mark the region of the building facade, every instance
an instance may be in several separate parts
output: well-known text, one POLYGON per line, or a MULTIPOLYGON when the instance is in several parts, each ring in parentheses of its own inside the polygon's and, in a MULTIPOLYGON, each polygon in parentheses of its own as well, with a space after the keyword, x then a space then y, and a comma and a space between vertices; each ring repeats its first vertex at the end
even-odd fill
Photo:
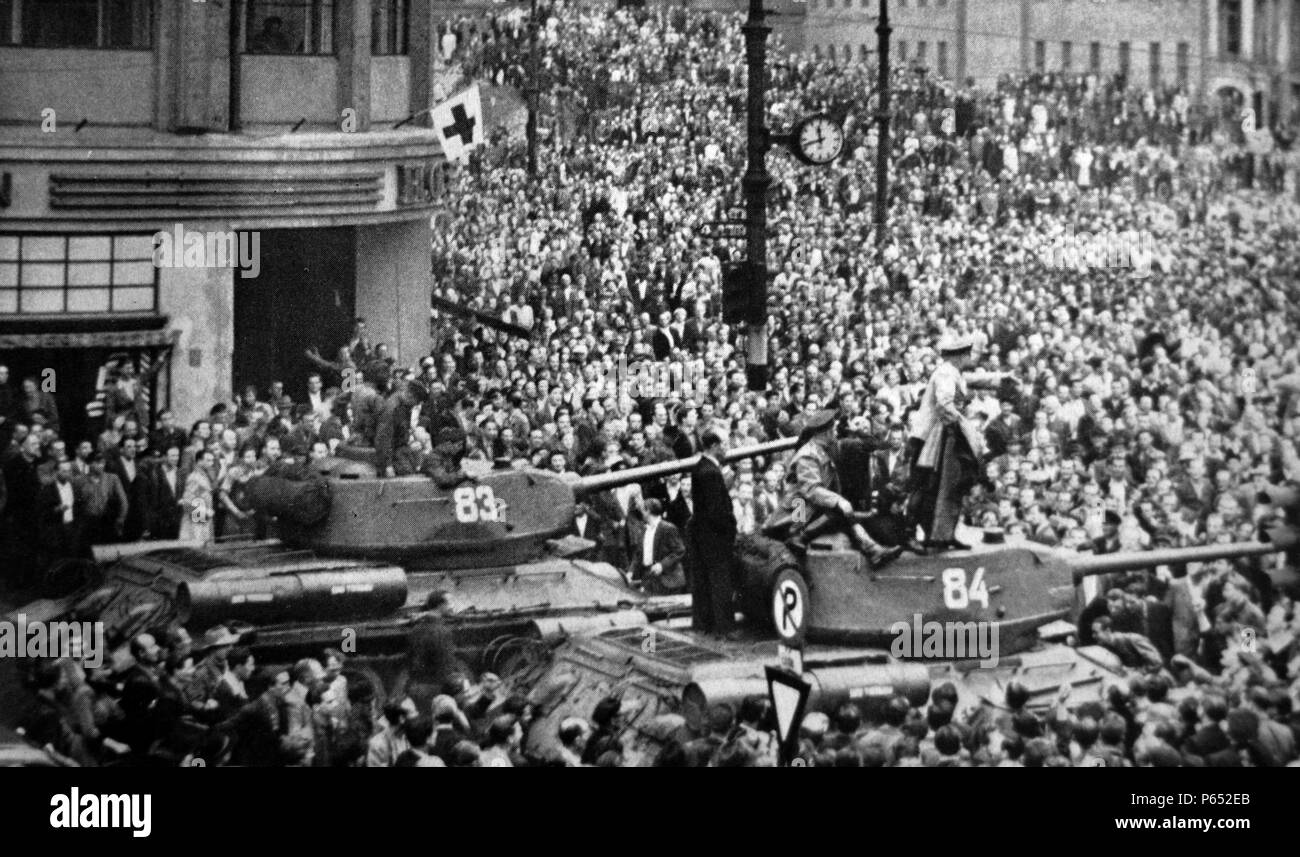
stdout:
MULTIPOLYGON (((1133 85, 1182 86, 1193 96, 1232 98, 1238 105, 1254 107, 1259 125, 1292 121, 1300 102, 1300 0, 890 0, 891 60, 925 67, 943 77, 989 85, 1002 74, 1038 71, 1125 73, 1133 85)), ((877 39, 875 28, 881 0, 808 0, 801 42, 809 49, 840 62, 874 62, 877 39)))
POLYGON ((436 75, 438 12, 424 0, 0 0, 0 359, 15 377, 53 378, 67 435, 74 434, 85 403, 94 398, 97 368, 117 352, 156 372, 152 408, 171 407, 183 423, 196 420, 243 385, 281 380, 297 402, 311 367, 303 351, 317 346, 326 357, 348 337, 355 316, 366 317, 372 342, 386 342, 397 359, 413 362, 429 345, 430 220, 445 179, 443 158, 426 116, 436 75), (160 258, 159 232, 179 237, 182 246, 160 258))

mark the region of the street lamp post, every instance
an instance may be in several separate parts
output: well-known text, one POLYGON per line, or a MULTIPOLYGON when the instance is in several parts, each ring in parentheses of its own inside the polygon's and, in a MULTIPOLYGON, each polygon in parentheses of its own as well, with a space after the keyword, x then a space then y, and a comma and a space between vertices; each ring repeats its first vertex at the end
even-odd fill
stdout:
POLYGON ((529 23, 529 60, 528 81, 526 89, 527 109, 526 139, 527 145, 528 172, 530 176, 536 177, 538 170, 537 137, 537 121, 539 93, 537 55, 537 0, 531 0, 531 9, 529 23))
POLYGON ((752 390, 764 390, 767 384, 768 327, 766 316, 767 276, 767 192, 772 180, 766 165, 766 155, 771 143, 765 113, 766 67, 766 41, 771 29, 764 22, 763 0, 749 0, 748 18, 743 28, 745 39, 748 78, 747 85, 747 166, 742 182, 746 213, 745 227, 751 314, 756 317, 749 323, 746 346, 746 367, 748 387, 752 390))
POLYGON ((891 30, 888 18, 888 0, 880 0, 880 13, 876 29, 878 36, 878 87, 877 114, 878 130, 876 160, 876 187, 874 217, 875 235, 877 247, 883 246, 885 240, 888 198, 888 161, 890 149, 890 77, 889 46, 891 30))

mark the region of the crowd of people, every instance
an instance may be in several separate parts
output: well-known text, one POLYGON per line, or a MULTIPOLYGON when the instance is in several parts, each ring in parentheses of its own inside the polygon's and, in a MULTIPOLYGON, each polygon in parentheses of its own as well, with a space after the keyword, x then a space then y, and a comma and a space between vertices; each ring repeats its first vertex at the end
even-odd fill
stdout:
POLYGON ((262 666, 238 633, 223 625, 211 628, 195 641, 180 624, 174 623, 127 636, 113 635, 101 666, 87 670, 75 657, 35 660, 25 665, 24 678, 32 697, 21 722, 24 735, 62 765, 83 766, 407 767, 513 766, 531 763, 522 755, 521 741, 534 713, 524 696, 507 691, 498 677, 486 672, 472 684, 466 678, 429 696, 380 698, 370 677, 348 670, 346 654, 334 648, 286 666, 262 666))
MULTIPOLYGON (((304 467, 350 446, 373 447, 381 475, 424 474, 453 485, 475 466, 518 466, 591 474, 692 455, 710 431, 733 447, 799 434, 816 412, 834 409, 841 435, 873 439, 862 511, 905 517, 910 478, 909 426, 945 335, 973 341, 976 362, 1008 376, 1001 386, 977 393, 965 410, 987 441, 979 479, 962 504, 963 523, 1063 548, 1099 552, 1247 541, 1286 510, 1285 485, 1300 479, 1300 353, 1297 349, 1297 170, 1288 127, 1276 128, 1267 154, 1246 147, 1239 116, 1177 90, 1154 92, 1093 75, 1014 75, 989 88, 956 85, 912 68, 895 72, 889 214, 883 237, 874 221, 872 69, 797 54, 774 66, 769 122, 776 128, 824 111, 845 128, 845 152, 827 168, 806 167, 772 152, 769 389, 747 390, 743 341, 720 317, 722 272, 743 250, 718 227, 740 204, 745 72, 740 17, 675 9, 617 10, 555 1, 546 12, 542 65, 580 120, 560 144, 542 146, 539 177, 528 176, 522 146, 501 140, 455 175, 431 242, 435 296, 504 322, 487 326, 461 314, 436 310, 432 346, 416 367, 400 367, 363 325, 327 359, 313 349, 304 390, 247 388, 187 429, 119 403, 98 438, 62 438, 55 403, 32 378, 16 393, 0 367, 4 503, 0 541, 30 574, 54 557, 85 557, 90 544, 121 539, 266 535, 275 525, 241 503, 240 486, 256 475, 304 467), (1080 254, 1061 265, 1046 251, 1081 233, 1131 242, 1142 264, 1080 254), (620 383, 619 361, 665 366, 656 395, 636 395, 620 383)), ((863 726, 850 710, 805 722, 806 757, 817 764, 1050 764, 1291 762, 1297 682, 1294 594, 1274 585, 1274 559, 1226 561, 1107 580, 1079 629, 1080 642, 1104 645, 1144 676, 1096 703, 1044 716, 1009 697, 1001 715, 970 723, 940 696, 921 711, 891 702, 883 723, 863 726)), ((693 513, 690 476, 605 491, 576 509, 575 531, 639 586, 647 523, 685 527, 693 513)), ((469 55, 508 84, 525 68, 527 33, 517 16, 470 29, 465 21, 446 28, 445 58, 469 55)), ((781 455, 724 468, 739 532, 756 533, 779 507, 789 478, 781 455)), ((752 764, 767 757, 757 704, 718 714, 713 735, 679 747, 691 763, 752 764)), ((516 757, 521 710, 465 734, 516 757)), ((428 713, 417 711, 406 742, 418 753, 428 713)), ((112 388, 137 382, 125 360, 112 388)), ((568 723, 571 743, 599 728, 568 723)), ((292 687, 319 687, 295 667, 292 687)))

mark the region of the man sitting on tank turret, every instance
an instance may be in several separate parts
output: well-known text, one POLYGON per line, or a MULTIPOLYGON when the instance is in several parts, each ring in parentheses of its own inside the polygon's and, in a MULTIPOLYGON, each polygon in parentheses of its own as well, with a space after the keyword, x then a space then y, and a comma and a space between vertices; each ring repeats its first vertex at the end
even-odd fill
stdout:
POLYGON ((856 547, 863 552, 874 568, 879 569, 896 559, 903 551, 902 547, 887 548, 875 542, 854 518, 854 510, 850 501, 839 493, 840 487, 835 450, 837 413, 831 409, 815 412, 808 420, 800 436, 799 444, 787 470, 786 489, 780 514, 791 517, 796 534, 806 531, 808 524, 818 516, 825 516, 847 531, 856 547))

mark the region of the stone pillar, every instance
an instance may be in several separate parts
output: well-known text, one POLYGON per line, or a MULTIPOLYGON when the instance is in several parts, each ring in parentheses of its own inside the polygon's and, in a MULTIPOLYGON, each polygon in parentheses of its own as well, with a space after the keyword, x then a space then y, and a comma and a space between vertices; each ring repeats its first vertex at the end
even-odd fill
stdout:
POLYGON ((438 15, 430 0, 411 0, 410 9, 409 45, 410 67, 410 114, 418 114, 412 123, 422 127, 430 127, 428 111, 433 103, 433 90, 437 75, 442 66, 438 33, 437 29, 438 15))
POLYGON ((1246 61, 1254 60, 1255 20, 1255 0, 1242 0, 1241 5, 1241 58, 1246 61))
POLYGON ((1032 48, 1031 39, 1032 7, 1033 0, 1020 0, 1020 68, 1022 73, 1026 73, 1031 70, 1031 52, 1032 48))
POLYGON ((410 365, 429 352, 431 341, 429 332, 431 287, 430 230, 428 216, 407 222, 357 227, 356 254, 356 316, 366 318, 368 333, 373 343, 385 342, 400 365, 410 365))
POLYGON ((227 94, 230 54, 228 42, 229 11, 227 4, 180 2, 159 4, 159 44, 155 51, 155 61, 158 65, 156 127, 161 131, 194 130, 218 132, 227 130, 228 114, 227 94))
POLYGON ((370 130, 371 4, 370 0, 341 0, 337 13, 337 27, 334 33, 338 66, 337 109, 334 121, 337 127, 343 120, 345 109, 355 110, 355 131, 364 132, 370 130))
MULTIPOLYGON (((169 318, 168 329, 179 334, 170 359, 171 406, 179 425, 187 427, 196 420, 206 418, 213 403, 227 400, 233 395, 234 279, 239 274, 230 268, 163 268, 159 270, 159 312, 169 318)), ((219 228, 205 223, 206 228, 219 228)))
POLYGON ((968 0, 957 0, 956 11, 956 29, 954 49, 955 53, 955 75, 954 80, 959 88, 964 85, 967 75, 967 40, 968 18, 968 0))

